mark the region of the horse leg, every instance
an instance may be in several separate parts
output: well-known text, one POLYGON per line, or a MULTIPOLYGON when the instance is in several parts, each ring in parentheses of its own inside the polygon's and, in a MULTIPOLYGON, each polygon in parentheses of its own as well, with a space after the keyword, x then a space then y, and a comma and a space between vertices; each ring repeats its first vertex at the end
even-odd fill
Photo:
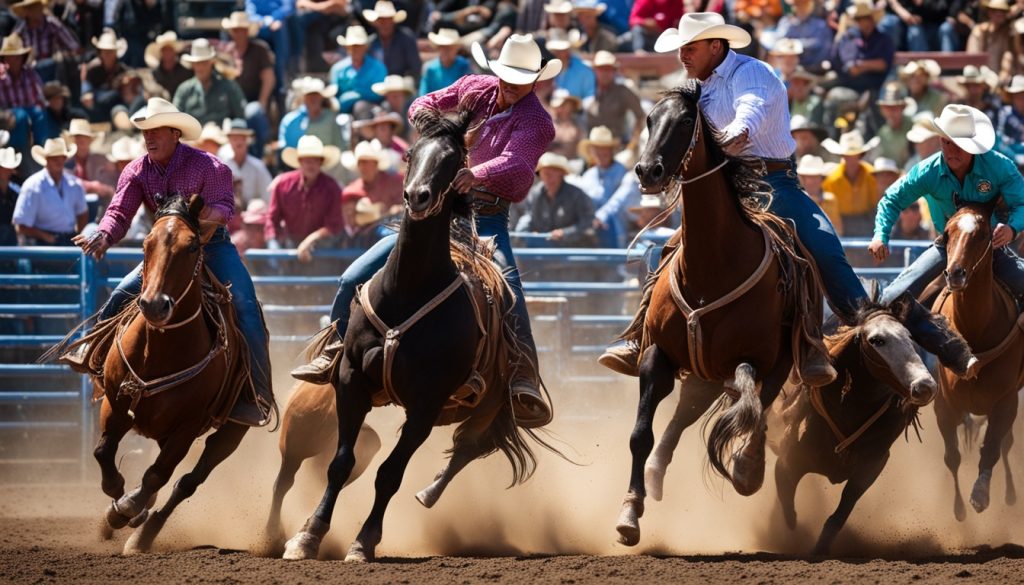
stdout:
POLYGON ((432 483, 416 494, 416 498, 424 507, 431 508, 437 501, 454 477, 471 462, 496 448, 491 436, 487 433, 487 429, 496 418, 492 415, 477 417, 466 422, 456 431, 456 441, 453 447, 451 456, 446 466, 436 476, 432 483))
POLYGON ((797 487, 803 476, 803 472, 797 472, 791 467, 787 457, 783 456, 777 460, 775 468, 775 478, 778 499, 786 526, 791 530, 796 529, 797 515, 795 507, 795 495, 797 487))
MULTIPOLYGON (((743 447, 732 457, 732 471, 730 479, 737 493, 746 497, 757 492, 763 484, 765 465, 765 445, 767 438, 767 430, 765 413, 780 391, 793 364, 789 358, 780 361, 761 384, 754 379, 754 369, 748 365, 738 367, 736 375, 737 389, 741 395, 741 399, 729 412, 735 411, 746 399, 748 411, 743 417, 749 417, 753 426, 749 429, 750 435, 743 447), (749 367, 749 379, 744 380, 741 378, 749 367)), ((741 422, 737 428, 741 429, 745 423, 741 422)), ((709 449, 712 442, 709 438, 709 449)))
POLYGON ((116 453, 120 442, 133 426, 133 419, 125 413, 116 411, 111 406, 109 400, 104 399, 101 406, 100 423, 102 431, 101 436, 94 450, 94 456, 98 463, 101 471, 102 477, 101 488, 106 495, 116 500, 124 494, 124 478, 117 468, 115 461, 116 453))
POLYGON ((283 553, 283 544, 285 540, 285 534, 281 519, 281 512, 285 495, 293 487, 296 474, 306 457, 296 457, 286 451, 282 455, 282 462, 273 487, 272 503, 265 530, 265 540, 260 550, 261 556, 271 556, 275 557, 283 553))
POLYGON ((966 517, 966 510, 959 483, 958 472, 961 461, 961 455, 959 449, 957 433, 957 427, 963 420, 962 415, 954 412, 952 406, 947 403, 944 394, 940 390, 935 399, 935 411, 937 423, 944 442, 944 461, 954 480, 954 516, 959 521, 964 521, 966 517))
POLYGON ((1018 402, 1017 392, 1010 392, 995 404, 988 416, 988 424, 981 449, 981 456, 979 464, 979 475, 972 490, 970 501, 976 512, 983 512, 990 504, 990 485, 993 468, 998 461, 1003 442, 1011 428, 1016 417, 1018 402))
POLYGON ((644 353, 640 362, 640 394, 636 422, 630 438, 630 448, 632 456, 631 473, 628 492, 623 502, 616 528, 620 535, 618 541, 627 546, 634 546, 639 542, 640 534, 638 519, 643 516, 646 491, 644 483, 644 464, 653 449, 654 439, 652 425, 657 406, 673 389, 676 369, 667 354, 655 345, 651 345, 644 353))
POLYGON ((425 409, 409 411, 396 446, 379 468, 375 483, 376 494, 372 509, 355 540, 350 547, 345 560, 351 562, 363 562, 375 560, 375 548, 382 538, 382 525, 385 512, 390 500, 398 490, 408 463, 414 453, 428 437, 439 414, 442 404, 438 404, 425 409))
POLYGON ((1016 494, 1013 476, 1008 456, 1011 449, 1014 443, 1013 428, 1011 427, 1006 434, 1002 443, 1001 453, 1006 477, 1006 489, 1005 502, 1007 506, 1013 506, 1016 502, 1016 494))
POLYGON ((812 552, 813 555, 828 555, 837 535, 848 519, 855 505, 867 490, 877 479, 884 468, 889 456, 887 452, 882 454, 874 461, 869 461, 849 478, 843 490, 840 502, 834 513, 827 519, 817 542, 812 552))
POLYGON ((328 531, 340 491, 346 483, 355 465, 355 447, 358 435, 364 420, 371 407, 370 397, 373 389, 372 384, 362 372, 353 368, 347 355, 343 355, 339 369, 336 396, 338 427, 338 442, 337 449, 327 471, 327 487, 317 508, 298 533, 286 542, 282 558, 290 560, 316 559, 321 541, 328 531))
POLYGON ((132 534, 125 545, 125 553, 149 552, 154 541, 169 517, 180 503, 193 495, 199 486, 205 482, 213 470, 236 450, 249 427, 245 425, 228 422, 208 437, 205 442, 205 446, 199 460, 193 470, 183 476, 176 482, 168 500, 160 509, 150 514, 141 528, 132 534))
POLYGON ((676 409, 657 446, 645 463, 645 484, 648 494, 656 501, 661 501, 663 494, 663 484, 666 471, 673 458, 673 454, 684 430, 696 422, 712 405, 722 392, 721 383, 706 381, 689 374, 682 383, 676 409))

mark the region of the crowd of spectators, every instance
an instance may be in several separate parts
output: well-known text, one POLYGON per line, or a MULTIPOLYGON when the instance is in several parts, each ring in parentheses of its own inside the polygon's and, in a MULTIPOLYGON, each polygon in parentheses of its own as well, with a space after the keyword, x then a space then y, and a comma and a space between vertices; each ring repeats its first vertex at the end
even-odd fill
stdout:
MULTIPOLYGON (((239 249, 290 247, 306 262, 317 246, 367 248, 402 210, 403 157, 416 137, 406 118, 408 105, 418 95, 444 88, 495 56, 511 33, 533 33, 547 56, 562 59, 563 72, 536 88, 557 129, 528 197, 513 207, 513 228, 524 235, 522 244, 623 247, 646 221, 661 211, 657 198, 641 195, 631 167, 644 141, 644 117, 660 90, 682 78, 677 74, 664 79, 623 75, 623 60, 655 50, 655 39, 689 11, 716 11, 752 33, 757 42, 744 49, 771 63, 788 87, 799 179, 844 236, 869 236, 880 193, 915 164, 939 150, 931 120, 947 102, 968 103, 990 116, 998 131, 997 149, 1024 165, 1024 0, 441 0, 431 2, 351 0, 246 0, 245 9, 225 16, 218 31, 200 35, 165 28, 177 10, 171 0, 25 0, 0 4, 0 245, 63 243, 102 214, 126 162, 145 154, 145 145, 128 120, 153 96, 164 97, 205 125, 196 146, 218 155, 233 171, 237 210, 229 227, 239 249), (928 58, 896 66, 895 51, 975 51, 988 54, 988 63, 950 73, 928 58)), ((907 210, 896 229, 900 238, 933 238, 924 202, 907 210)), ((141 240, 152 220, 141 210, 127 239, 141 240)))

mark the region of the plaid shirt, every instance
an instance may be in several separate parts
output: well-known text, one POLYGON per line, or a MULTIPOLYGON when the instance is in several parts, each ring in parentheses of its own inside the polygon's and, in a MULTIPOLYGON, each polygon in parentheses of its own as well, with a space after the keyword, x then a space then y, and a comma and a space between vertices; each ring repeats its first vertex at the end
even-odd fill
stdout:
POLYGON ((42 91, 42 81, 34 68, 23 67, 21 76, 15 78, 9 74, 8 67, 4 64, 0 64, 0 109, 23 108, 29 108, 35 106, 46 107, 42 91))
POLYGON ((27 21, 20 22, 12 32, 20 34, 26 46, 31 47, 34 51, 34 58, 39 59, 46 59, 61 51, 74 52, 78 50, 80 46, 78 41, 74 34, 58 20, 55 16, 47 14, 41 27, 32 29, 27 26, 27 21))

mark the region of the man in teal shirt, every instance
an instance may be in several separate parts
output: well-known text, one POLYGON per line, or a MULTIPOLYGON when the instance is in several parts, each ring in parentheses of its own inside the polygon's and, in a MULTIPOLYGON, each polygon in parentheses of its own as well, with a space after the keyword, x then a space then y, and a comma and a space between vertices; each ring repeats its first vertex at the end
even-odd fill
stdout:
POLYGON ((368 54, 369 46, 369 37, 364 28, 360 26, 349 26, 345 35, 336 37, 338 44, 346 48, 349 55, 338 62, 330 69, 328 78, 338 89, 338 101, 342 113, 351 113, 357 102, 362 101, 378 104, 383 98, 372 91, 372 85, 383 81, 388 73, 387 67, 380 61, 368 54))
MULTIPOLYGON (((892 227, 900 212, 922 196, 926 199, 937 232, 943 232, 947 220, 956 210, 959 202, 988 202, 1001 196, 1009 209, 1008 219, 1003 224, 996 220, 992 238, 994 273, 1019 298, 1024 297, 1024 261, 1008 246, 1024 228, 1024 179, 1010 159, 992 149, 996 138, 991 121, 980 110, 964 105, 947 105, 934 124, 941 138, 941 151, 914 166, 904 178, 890 187, 878 204, 874 234, 869 250, 876 259, 883 260, 889 255, 888 240, 892 227)), ((916 296, 945 269, 947 258, 945 245, 938 242, 926 250, 887 287, 883 295, 883 302, 893 299, 904 291, 909 291, 916 296)))

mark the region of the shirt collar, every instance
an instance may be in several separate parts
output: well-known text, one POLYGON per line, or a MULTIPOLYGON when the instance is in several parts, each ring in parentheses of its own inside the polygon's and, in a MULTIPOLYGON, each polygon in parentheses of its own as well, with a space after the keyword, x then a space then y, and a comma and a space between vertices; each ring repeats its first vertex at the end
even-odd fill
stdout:
POLYGON ((702 84, 709 83, 717 77, 728 78, 732 72, 738 65, 738 60, 737 55, 734 50, 729 49, 725 58, 721 64, 713 70, 711 75, 702 84))

